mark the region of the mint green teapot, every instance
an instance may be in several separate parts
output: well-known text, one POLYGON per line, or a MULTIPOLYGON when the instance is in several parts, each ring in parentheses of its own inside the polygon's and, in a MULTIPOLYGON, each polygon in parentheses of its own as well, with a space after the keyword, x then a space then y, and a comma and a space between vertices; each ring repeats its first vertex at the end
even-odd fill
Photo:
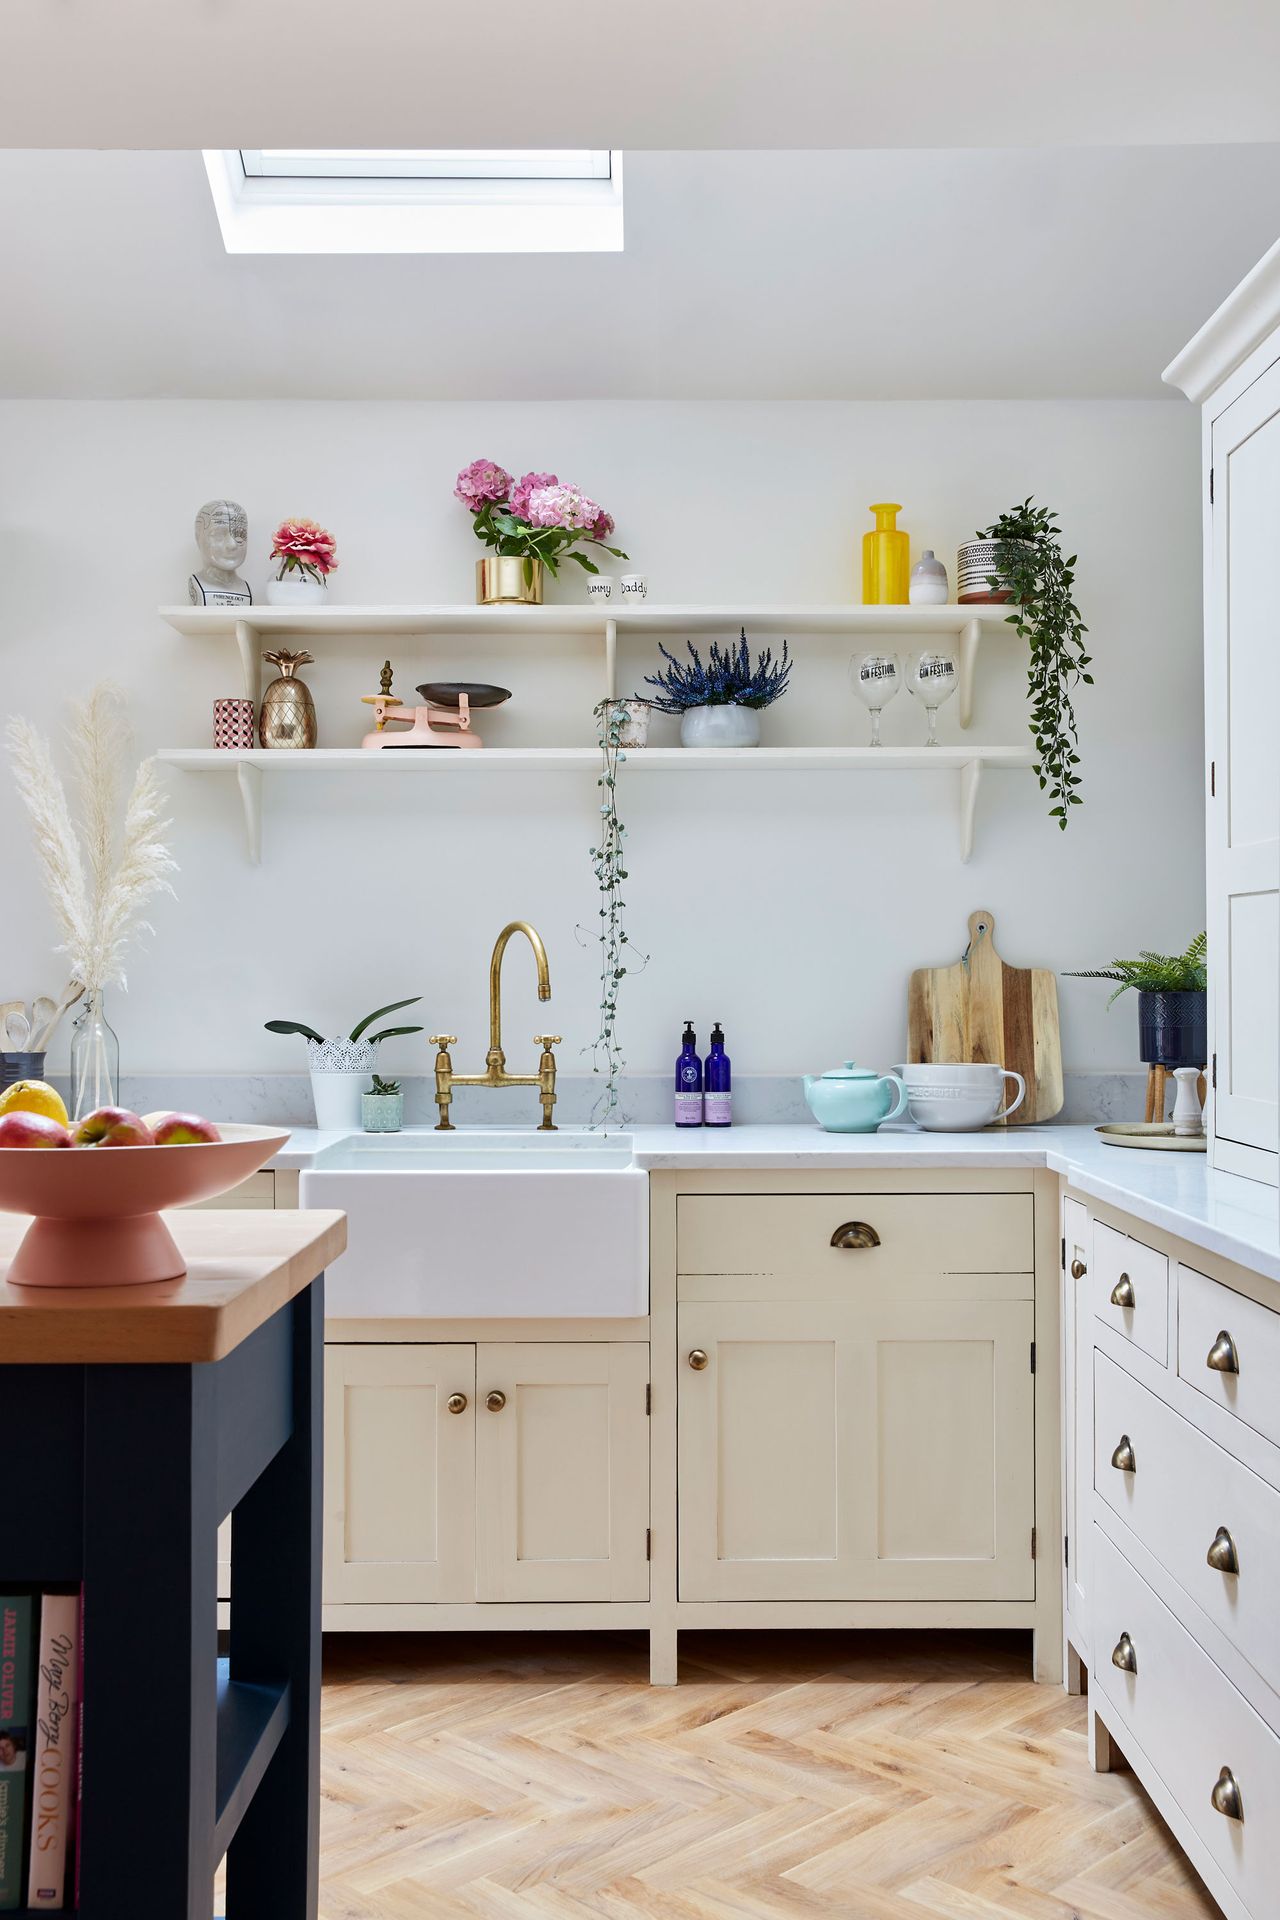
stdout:
POLYGON ((842 1067, 828 1071, 819 1077, 805 1075, 803 1084, 806 1101, 820 1127, 833 1132, 874 1132, 882 1122, 899 1118, 907 1107, 907 1088, 899 1075, 891 1073, 882 1076, 847 1061, 842 1067), (896 1104, 892 1092, 896 1089, 896 1104))

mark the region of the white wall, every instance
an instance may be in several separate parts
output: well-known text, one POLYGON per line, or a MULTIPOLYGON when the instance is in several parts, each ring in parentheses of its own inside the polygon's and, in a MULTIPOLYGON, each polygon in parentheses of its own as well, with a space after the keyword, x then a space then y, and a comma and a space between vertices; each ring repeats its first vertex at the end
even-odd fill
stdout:
MULTIPOLYGON (((1085 804, 1060 835, 1030 774, 988 776, 971 865, 957 862, 953 775, 648 776, 623 786, 631 837, 630 928, 651 964, 624 992, 624 1035, 634 1071, 663 1071, 676 1053, 682 1016, 724 1020, 738 1072, 795 1072, 850 1055, 882 1064, 901 1055, 909 969, 959 957, 971 908, 993 909, 1006 959, 1061 968, 1101 965, 1115 953, 1182 944, 1203 922, 1199 517, 1196 419, 1176 402, 785 404, 584 403, 547 405, 29 401, 0 404, 0 707, 60 722, 69 699, 106 674, 127 691, 141 748, 209 743, 211 699, 240 690, 231 644, 181 640, 155 618, 156 605, 184 598, 195 507, 225 491, 249 508, 254 588, 264 580, 269 531, 282 513, 311 514, 336 532, 341 559, 333 597, 353 602, 470 599, 477 546, 450 489, 457 467, 478 454, 575 478, 616 512, 620 538, 660 601, 827 602, 857 596, 855 553, 871 499, 900 498, 914 550, 932 544, 953 569, 956 542, 1028 492, 1056 507, 1079 558, 1079 598, 1090 626, 1098 687, 1080 699, 1085 804)), ((565 1072, 595 1031, 595 951, 574 933, 594 926, 594 783, 580 775, 268 781, 264 865, 246 865, 234 781, 174 773, 172 791, 178 898, 160 901, 113 1009, 127 1070, 296 1069, 295 1045, 262 1032, 264 1018, 293 1015, 336 1030, 377 1003, 421 991, 425 1024, 458 1032, 458 1069, 478 1065, 485 1045, 487 953, 506 918, 530 917, 547 939, 565 1072)), ((588 740, 600 662, 579 640, 396 650, 397 690, 446 674, 501 681, 518 696, 489 729, 493 742, 588 740)), ((6 782, 0 816, 0 998, 56 990, 62 976, 24 828, 6 782)), ((800 644, 793 695, 765 718, 766 739, 863 740, 867 721, 847 690, 847 646, 813 639, 800 644)), ((383 654, 377 642, 346 641, 308 670, 326 744, 357 742, 383 654)), ((1134 1015, 1095 984, 1062 984, 1065 1060, 1080 1069, 1134 1064, 1134 1015)), ((1014 635, 999 635, 981 658, 973 740, 1025 742, 1024 656, 1014 635)), ((542 1024, 526 956, 512 950, 507 982, 507 1052, 520 1062, 542 1024)), ((889 742, 920 741, 925 719, 904 693, 885 717, 889 742)), ((423 1042, 397 1043, 389 1063, 418 1071, 430 1062, 423 1042)), ((650 664, 634 653, 624 669, 633 684, 650 664)), ((943 739, 960 739, 954 710, 942 718, 943 739)))

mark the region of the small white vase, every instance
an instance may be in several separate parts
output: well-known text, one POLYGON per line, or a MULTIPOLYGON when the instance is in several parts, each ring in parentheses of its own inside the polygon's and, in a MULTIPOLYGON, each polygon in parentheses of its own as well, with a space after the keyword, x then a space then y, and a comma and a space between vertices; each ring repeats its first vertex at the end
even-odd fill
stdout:
POLYGON ((291 606, 316 605, 325 604, 327 597, 327 586, 323 580, 316 580, 294 569, 282 579, 270 578, 266 585, 266 601, 268 605, 291 606))
POLYGON ((682 746, 693 748, 739 748, 758 747, 760 739, 760 710, 730 703, 689 708, 682 715, 680 733, 682 746))

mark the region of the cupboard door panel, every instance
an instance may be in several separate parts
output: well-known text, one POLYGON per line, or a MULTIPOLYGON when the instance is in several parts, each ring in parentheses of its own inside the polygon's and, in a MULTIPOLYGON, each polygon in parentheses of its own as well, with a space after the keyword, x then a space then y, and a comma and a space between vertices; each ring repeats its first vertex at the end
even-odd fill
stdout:
POLYGON ((1064 1200, 1063 1341, 1064 1527, 1066 1536, 1066 1607, 1071 1625, 1071 1638, 1079 1651, 1088 1651, 1088 1563, 1092 1530, 1089 1521, 1089 1494, 1092 1484, 1093 1434, 1093 1332, 1091 1307, 1093 1223, 1087 1210, 1079 1201, 1064 1200))
POLYGON ((477 1354, 477 1578, 481 1600, 628 1600, 648 1598, 646 1539, 648 1523, 648 1346, 641 1342, 484 1344, 477 1354), (486 1402, 490 1395, 502 1395, 503 1405, 491 1411, 486 1402))
POLYGON ((475 1349, 466 1345, 338 1345, 326 1347, 324 1598, 326 1603, 463 1601, 475 1599, 475 1349), (457 1393, 467 1397, 464 1411, 449 1412, 448 1399, 457 1393))

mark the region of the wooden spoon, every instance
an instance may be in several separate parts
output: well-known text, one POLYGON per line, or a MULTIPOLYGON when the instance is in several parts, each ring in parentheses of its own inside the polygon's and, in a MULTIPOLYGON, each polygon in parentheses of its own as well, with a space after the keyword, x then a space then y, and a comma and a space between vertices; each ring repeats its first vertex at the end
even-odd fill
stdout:
MULTIPOLYGON (((85 993, 84 985, 78 981, 72 980, 67 983, 59 1000, 42 1027, 38 1028, 32 1043, 33 1050, 45 1052, 64 1013, 85 993)), ((51 1004, 44 997, 36 1006, 51 1004)))

